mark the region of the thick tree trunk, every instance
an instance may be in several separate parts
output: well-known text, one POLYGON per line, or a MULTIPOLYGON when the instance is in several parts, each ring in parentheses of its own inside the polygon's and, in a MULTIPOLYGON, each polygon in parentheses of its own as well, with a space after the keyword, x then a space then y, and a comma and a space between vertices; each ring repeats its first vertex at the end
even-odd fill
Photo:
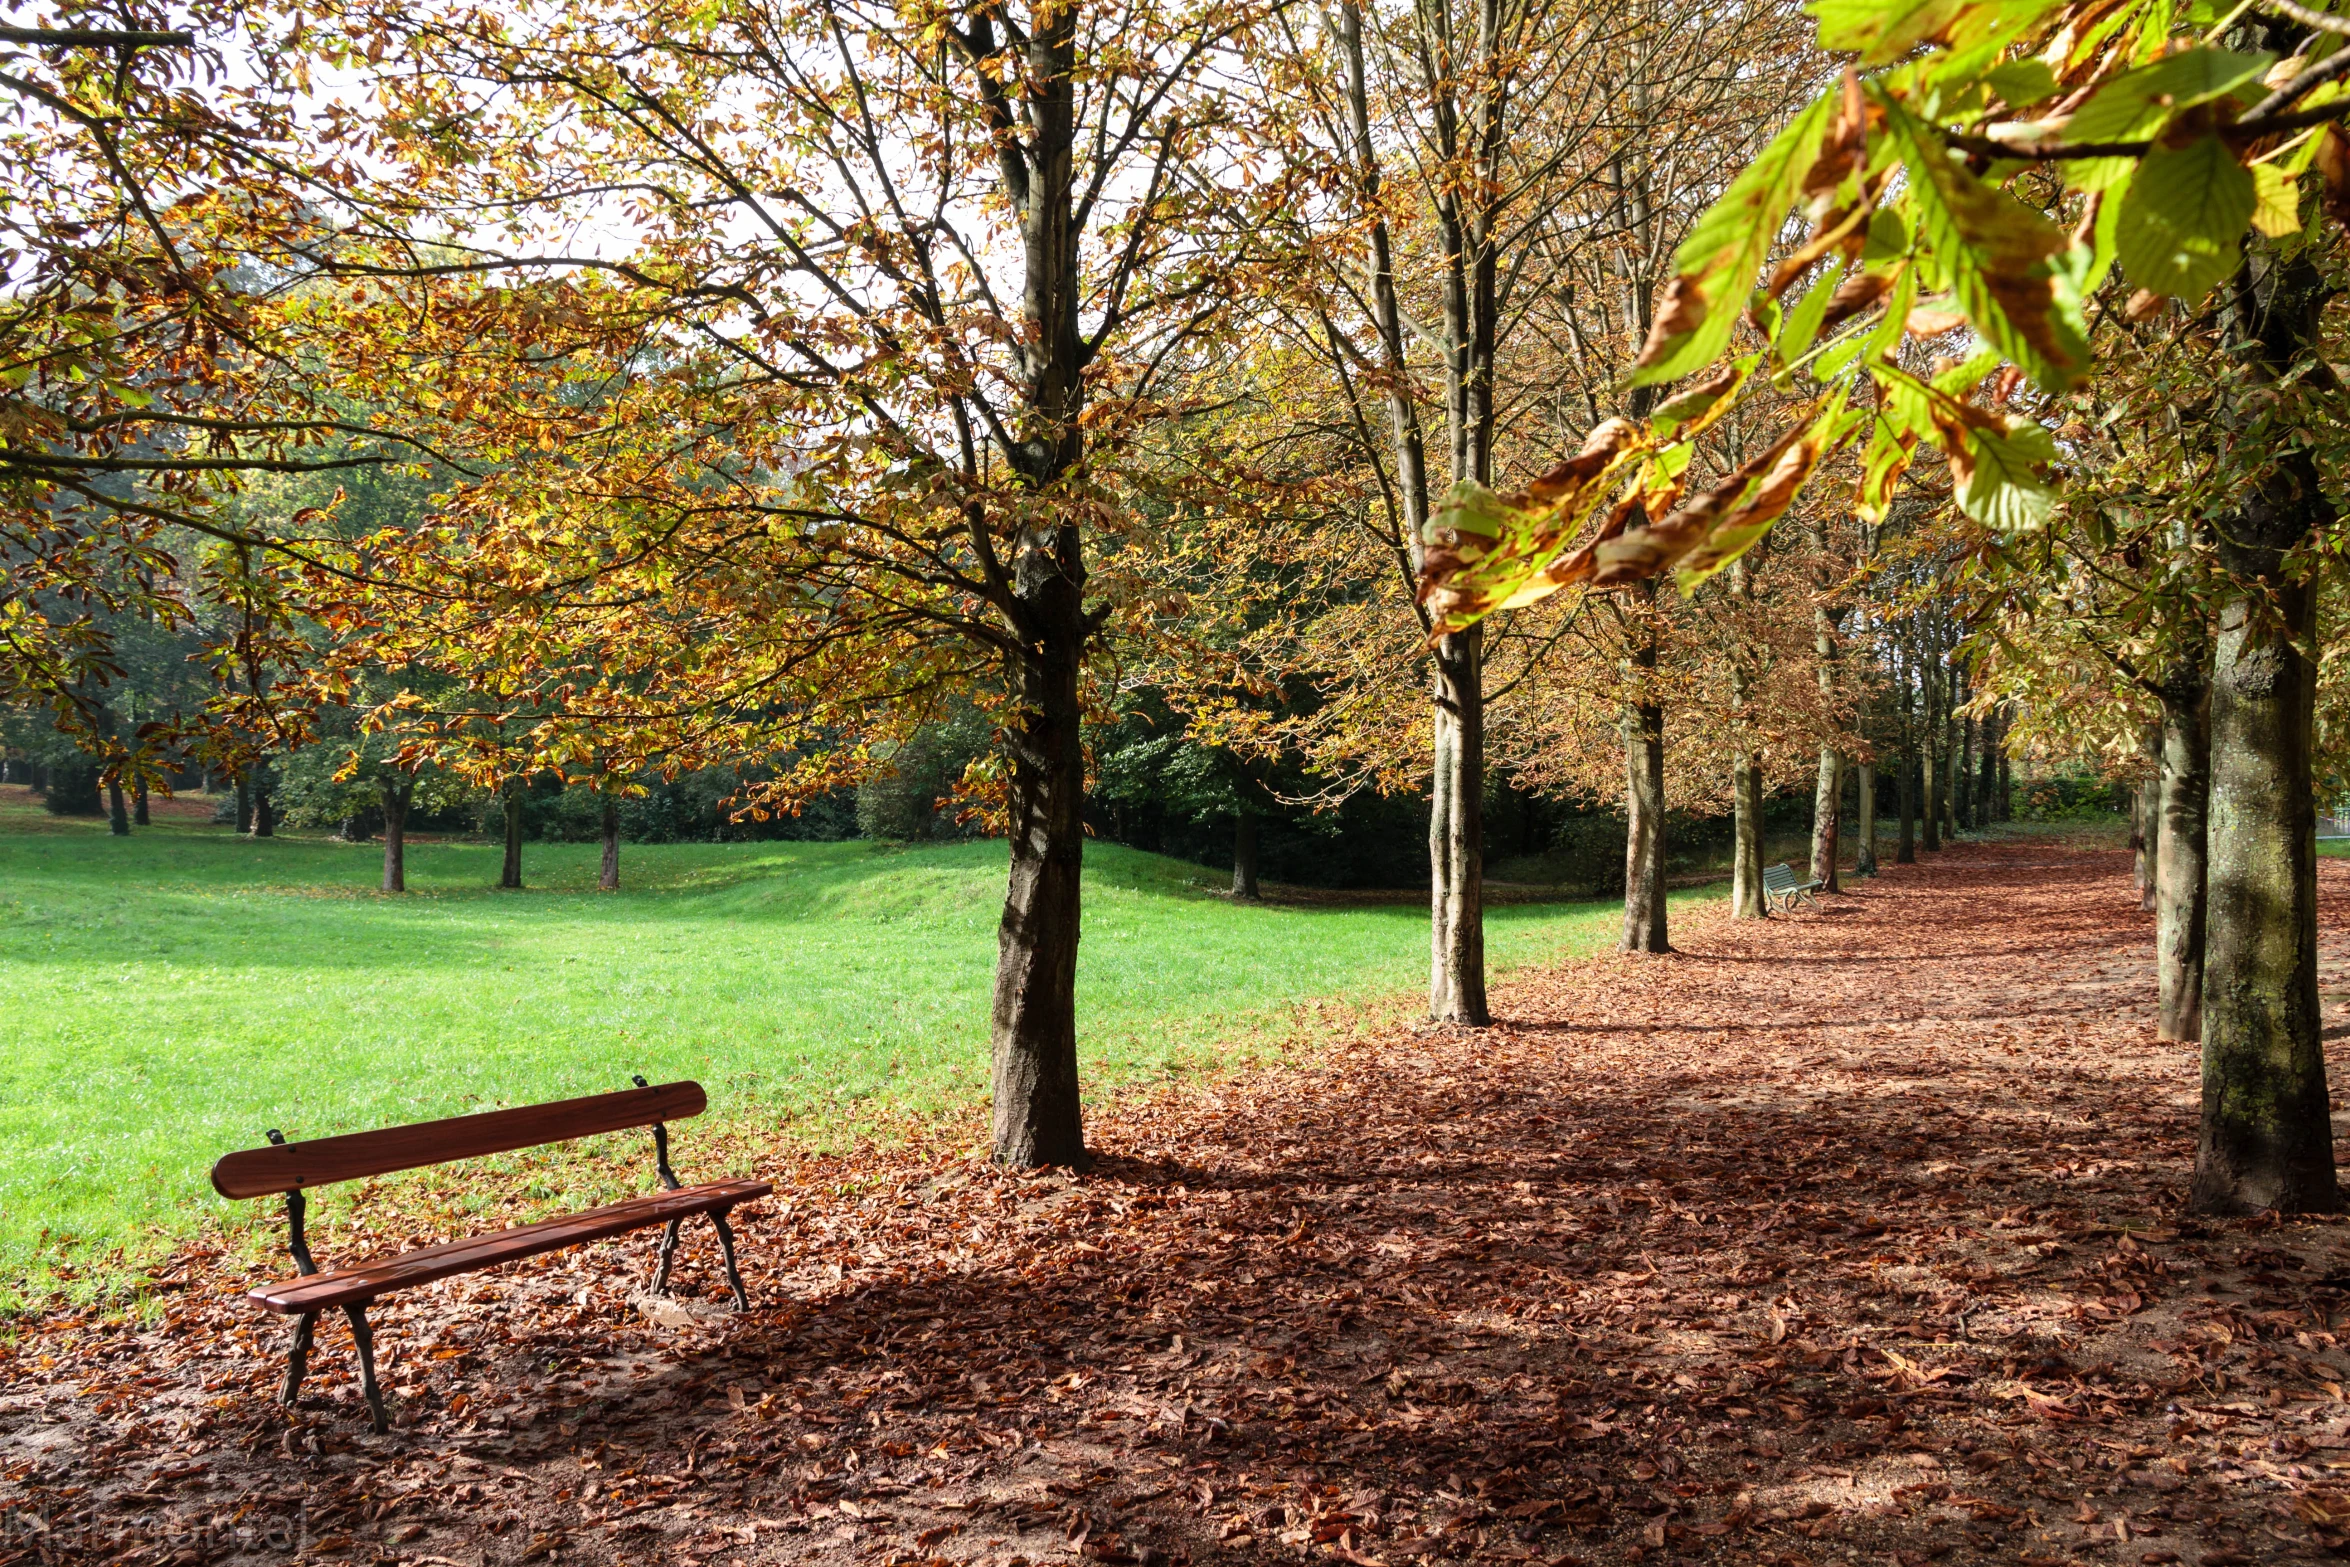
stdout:
POLYGON ((148 786, 143 778, 134 783, 132 791, 132 821, 134 825, 142 827, 151 825, 148 786))
POLYGON ((1627 769, 1627 841, 1624 922, 1620 948, 1626 952, 1669 953, 1665 874, 1664 772, 1663 707, 1657 703, 1628 705, 1622 720, 1627 769))
POLYGON ((1876 825, 1876 776, 1873 762, 1861 762, 1857 769, 1856 876, 1874 877, 1879 871, 1875 847, 1876 825))
POLYGON ((268 776, 264 770, 256 769, 252 785, 252 834, 257 838, 273 837, 276 820, 268 776))
POLYGON ((128 836, 131 831, 124 791, 118 777, 108 780, 106 787, 107 792, 110 833, 116 836, 128 836))
POLYGON ((2209 774, 2209 679, 2203 653, 2177 660, 2163 682, 2163 707, 2161 800, 2157 815, 2156 890, 2158 989, 2158 1032, 2163 1039, 2192 1042, 2200 1039, 2206 915, 2206 834, 2209 774))
MULTIPOLYGON (((2211 683, 2207 922, 2202 1025, 2203 1103, 2192 1205, 2198 1212, 2329 1211, 2340 1208, 2317 992, 2315 842, 2312 753, 2316 670, 2311 659, 2317 601, 2311 584, 2287 568, 2287 552, 2336 520, 2311 459, 2295 448, 2217 533, 2220 562, 2234 580, 2237 593, 2220 610, 2211 683)), ((2295 362, 2315 336, 2315 313, 2326 294, 2313 266, 2297 260, 2240 291, 2260 298, 2262 355, 2274 371, 2295 362)))
POLYGON ((602 799, 601 822, 602 850, 599 877, 599 890, 613 891, 619 889, 619 815, 617 798, 607 792, 602 799))
POLYGON ((237 832, 241 835, 250 835, 253 825, 253 794, 251 784, 251 769, 239 770, 235 780, 237 832))
POLYGON ((1480 1026, 1489 1022, 1483 959, 1482 899, 1483 769, 1482 626, 1441 638, 1435 647, 1434 780, 1430 827, 1432 937, 1430 1015, 1434 1021, 1480 1026))
POLYGON ((1820 882, 1824 891, 1839 891, 1838 864, 1840 855, 1839 830, 1843 780, 1843 758, 1834 748, 1823 747, 1820 753, 1815 788, 1814 817, 1811 848, 1811 878, 1820 882))
POLYGON ((1763 777, 1757 756, 1742 750, 1733 755, 1733 795, 1734 813, 1732 918, 1757 919, 1768 916, 1762 889, 1763 858, 1762 835, 1763 777))
MULTIPOLYGON (((1010 740, 1008 811, 1011 874, 1000 928, 992 1017, 993 1150, 996 1162, 1013 1167, 1085 1165, 1073 996, 1080 931, 1084 761, 1079 677, 1084 633, 1078 619, 1078 584, 1065 580, 1031 587, 1042 611, 1062 622, 1021 656, 1018 673, 1022 706, 1010 740)), ((1063 531, 1062 541, 1074 564, 1074 529, 1063 531)))
POLYGON ((385 777, 378 780, 379 800, 383 817, 384 851, 381 891, 402 894, 405 890, 404 852, 405 848, 405 823, 414 787, 413 780, 385 777))
POLYGON ((2153 913, 2157 906, 2157 885, 2159 877, 2160 823, 2164 790, 2162 781, 2163 735, 2160 725, 2147 729, 2140 745, 2150 767, 2137 786, 2132 812, 2133 873, 2142 908, 2153 913))
POLYGON ((1258 824, 1254 813, 1243 810, 1236 813, 1232 889, 1233 897, 1244 899, 1256 899, 1260 897, 1258 870, 1258 824))
POLYGON ((508 780, 504 792, 504 854, 499 885, 501 889, 517 890, 522 888, 523 800, 523 787, 520 779, 508 780))

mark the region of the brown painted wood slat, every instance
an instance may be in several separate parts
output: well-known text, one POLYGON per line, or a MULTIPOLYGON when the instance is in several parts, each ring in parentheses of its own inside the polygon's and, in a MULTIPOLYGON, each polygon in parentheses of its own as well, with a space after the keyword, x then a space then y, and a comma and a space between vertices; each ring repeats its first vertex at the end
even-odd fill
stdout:
POLYGON ((373 1301, 384 1294, 578 1244, 603 1239, 697 1213, 720 1211, 772 1194, 771 1183, 752 1180, 731 1180, 666 1191, 545 1221, 264 1286, 249 1292, 249 1299, 266 1310, 287 1315, 373 1301))
POLYGON ((697 1082, 684 1081, 358 1133, 244 1150, 226 1155, 213 1166, 212 1182, 222 1197, 253 1198, 700 1115, 707 1107, 706 1093, 697 1082))

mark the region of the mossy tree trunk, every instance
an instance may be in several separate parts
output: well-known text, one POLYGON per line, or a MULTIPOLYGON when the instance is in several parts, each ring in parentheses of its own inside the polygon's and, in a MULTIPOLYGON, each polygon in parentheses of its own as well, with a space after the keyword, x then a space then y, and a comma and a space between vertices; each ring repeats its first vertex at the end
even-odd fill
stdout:
MULTIPOLYGON (((2308 561, 2294 554, 2337 523, 2315 463, 2303 447, 2289 445, 2214 533, 2230 591, 2219 607, 2211 681, 2206 947, 2202 1007, 2202 1117, 2191 1203, 2199 1213, 2330 1211, 2340 1208, 2318 1004, 2313 743, 2317 601, 2308 561)), ((2254 255, 2240 271, 2229 312, 2251 379, 2272 381, 2296 370, 2317 350, 2317 314, 2332 290, 2312 262, 2254 255)))

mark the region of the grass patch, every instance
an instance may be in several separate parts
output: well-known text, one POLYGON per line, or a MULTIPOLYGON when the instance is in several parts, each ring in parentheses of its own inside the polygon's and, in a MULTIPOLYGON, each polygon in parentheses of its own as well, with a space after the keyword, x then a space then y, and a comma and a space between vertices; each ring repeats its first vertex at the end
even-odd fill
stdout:
MULTIPOLYGON (((0 1059, 0 1308, 51 1294, 102 1295, 206 1220, 272 1220, 268 1204, 222 1204, 205 1179, 211 1160, 277 1126, 299 1139, 625 1086, 631 1073, 702 1080, 717 1119, 822 1147, 912 1118, 964 1115, 987 1094, 987 1011, 1005 854, 999 842, 905 848, 864 842, 623 847, 623 892, 595 893, 596 845, 530 845, 523 893, 496 892, 497 846, 457 841, 411 844, 407 897, 376 894, 381 847, 302 837, 247 841, 214 826, 169 821, 118 840, 99 822, 50 819, 13 787, 0 791, 0 1003, 12 1047, 0 1059)), ((1244 907, 1214 894, 1221 873, 1098 842, 1088 846, 1078 1021, 1089 1088, 1248 1060, 1311 1031, 1315 997, 1381 1007, 1415 991, 1426 964, 1426 909, 1412 904, 1244 907)), ((1489 912, 1488 947, 1495 971, 1604 947, 1616 936, 1616 904, 1519 904, 1489 912)), ((552 1205, 642 1185, 634 1143, 623 1159, 516 1157, 509 1165, 552 1205)), ((690 1176, 718 1174, 684 1130, 680 1165, 690 1176)))

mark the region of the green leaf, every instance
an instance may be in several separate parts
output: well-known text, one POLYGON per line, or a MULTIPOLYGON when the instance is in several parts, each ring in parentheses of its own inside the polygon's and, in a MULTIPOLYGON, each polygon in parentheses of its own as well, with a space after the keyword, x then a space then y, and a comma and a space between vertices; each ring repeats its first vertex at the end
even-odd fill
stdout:
POLYGON ((2136 140, 2151 136, 2179 112, 2256 86, 2277 57, 2266 52, 2242 54, 2207 47, 2173 55, 2119 75, 2102 86, 2069 120, 2064 136, 2072 143, 2136 140))
POLYGON ((1971 432, 1970 451, 1973 461, 1972 473, 1959 501, 1967 516, 1997 531, 2011 533, 2044 528, 2058 500, 2054 489, 2034 471, 2035 464, 2055 454, 2045 431, 2036 425, 2026 425, 2004 436, 1979 427, 1971 432))
POLYGON ((1985 74, 1985 83, 2012 109, 2021 110, 2054 95, 2058 85, 2055 75, 2047 65, 2038 59, 2026 59, 2005 63, 1995 67, 1985 74))
POLYGON ((1864 65, 1879 65, 1891 62, 1947 27, 1967 6, 1967 0, 1813 0, 1806 8, 1818 22, 1819 43, 1823 49, 1858 52, 1864 65))
POLYGON ((2085 320, 2072 289, 2059 286, 2055 259, 2070 247, 2066 235, 2044 216, 1978 179, 1956 160, 1933 128, 1915 118, 1895 100, 1879 94, 1888 130, 1901 142, 1910 179, 1906 193, 1920 234, 1950 281, 1970 322, 1983 338, 2049 391, 2070 387, 2086 369, 2089 359, 2085 320))
POLYGON ((1840 89, 1832 89, 1811 101, 1731 184, 1722 197, 1698 219, 1675 257, 1676 272, 1654 327, 1635 367, 1634 385, 1675 380, 1713 361, 1727 346, 1737 318, 1730 302, 1743 299, 1752 286, 1818 155, 1840 89))
POLYGON ((1845 266, 1839 258, 1811 287, 1786 317, 1775 337, 1775 346, 1782 364, 1791 364, 1807 353, 1815 339, 1831 298, 1843 279, 1845 266))
POLYGON ((2182 149, 2159 148, 2144 159, 2123 198, 2115 235, 2119 261, 2132 282, 2154 293, 2196 300, 2236 269, 2243 235, 2258 203, 2254 180, 2216 136, 2207 136, 2182 149))

